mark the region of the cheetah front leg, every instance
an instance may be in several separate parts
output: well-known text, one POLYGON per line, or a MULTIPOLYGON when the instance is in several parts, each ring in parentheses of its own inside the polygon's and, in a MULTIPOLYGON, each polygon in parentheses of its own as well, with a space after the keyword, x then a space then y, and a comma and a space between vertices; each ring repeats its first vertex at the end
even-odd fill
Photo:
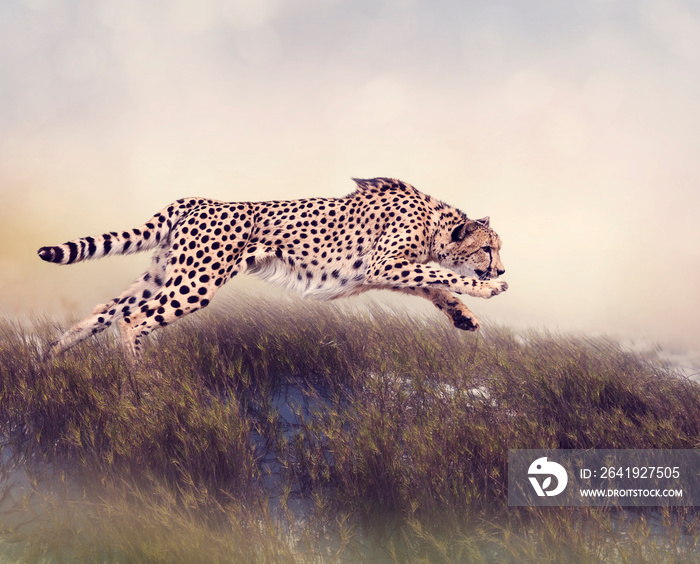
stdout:
POLYGON ((471 311, 457 298, 447 291, 439 288, 424 287, 422 288, 407 288, 399 290, 402 293, 422 297, 429 300, 452 321, 453 325, 460 329, 468 331, 476 331, 481 326, 478 317, 471 311))
POLYGON ((395 258, 393 259, 383 259, 369 265, 367 270, 366 283, 378 287, 400 290, 418 288, 439 288, 446 291, 487 299, 506 291, 509 285, 503 280, 483 280, 462 275, 443 268, 430 266, 422 264, 410 263, 407 259, 395 258))

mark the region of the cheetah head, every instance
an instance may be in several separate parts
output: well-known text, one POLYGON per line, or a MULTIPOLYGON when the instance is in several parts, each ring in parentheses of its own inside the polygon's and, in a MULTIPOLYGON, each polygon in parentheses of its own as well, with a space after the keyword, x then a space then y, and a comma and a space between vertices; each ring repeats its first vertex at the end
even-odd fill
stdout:
POLYGON ((506 272, 500 258, 501 241, 499 236, 489 227, 489 216, 478 220, 468 220, 455 226, 452 230, 441 237, 436 258, 438 263, 460 274, 467 276, 475 276, 483 280, 496 278, 506 272))

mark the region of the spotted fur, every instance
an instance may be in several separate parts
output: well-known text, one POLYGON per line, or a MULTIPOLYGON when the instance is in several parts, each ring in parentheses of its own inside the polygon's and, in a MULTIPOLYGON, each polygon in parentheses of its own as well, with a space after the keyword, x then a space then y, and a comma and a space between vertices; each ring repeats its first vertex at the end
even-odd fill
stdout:
POLYGON ((357 190, 343 198, 314 198, 286 201, 230 203, 200 198, 182 198, 159 212, 139 228, 79 239, 56 246, 39 248, 38 254, 44 261, 66 264, 116 254, 124 254, 155 249, 150 268, 123 293, 105 304, 98 305, 88 317, 71 328, 51 348, 49 356, 62 352, 118 321, 124 346, 129 353, 139 358, 145 335, 209 304, 217 290, 232 277, 245 271, 298 291, 304 296, 327 300, 353 295, 372 289, 389 289, 430 299, 460 329, 477 330, 480 321, 453 293, 488 298, 507 290, 507 282, 495 279, 505 272, 499 256, 502 241, 489 226, 489 218, 470 220, 463 212, 424 194, 408 184, 389 178, 355 179, 357 190))

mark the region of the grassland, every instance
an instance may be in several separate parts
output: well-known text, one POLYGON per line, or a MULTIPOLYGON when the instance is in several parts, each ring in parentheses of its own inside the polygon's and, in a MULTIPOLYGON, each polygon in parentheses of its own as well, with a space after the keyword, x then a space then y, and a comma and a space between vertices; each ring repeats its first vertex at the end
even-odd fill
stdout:
POLYGON ((460 333, 438 317, 418 317, 377 306, 362 309, 300 301, 267 302, 248 296, 181 322, 152 336, 144 363, 136 369, 125 360, 113 335, 102 334, 48 363, 39 362, 39 352, 64 329, 46 321, 22 327, 7 320, 0 324, 1 560, 24 562, 567 562, 697 562, 700 521, 699 509, 508 508, 507 503, 507 452, 509 448, 700 448, 700 385, 677 374, 650 355, 627 352, 611 341, 538 333, 518 334, 491 326, 477 334, 460 333))

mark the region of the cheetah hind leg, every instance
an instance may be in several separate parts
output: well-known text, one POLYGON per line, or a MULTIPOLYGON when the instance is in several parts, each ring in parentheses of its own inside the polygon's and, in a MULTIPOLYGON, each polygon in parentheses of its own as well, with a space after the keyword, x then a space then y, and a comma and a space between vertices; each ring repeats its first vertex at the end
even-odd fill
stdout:
POLYGON ((144 338, 156 329, 163 327, 191 313, 207 306, 221 285, 236 274, 235 271, 216 280, 213 272, 204 272, 208 281, 195 288, 195 283, 178 282, 182 277, 176 272, 166 274, 166 281, 162 288, 149 300, 124 319, 120 326, 123 348, 135 364, 142 360, 144 338))
POLYGON ((119 328, 122 348, 126 357, 132 360, 136 360, 140 359, 140 355, 137 351, 135 343, 136 332, 135 331, 130 324, 130 318, 119 320, 119 328))
MULTIPOLYGON (((51 344, 49 349, 43 356, 43 360, 49 360, 71 348, 87 338, 108 328, 116 321, 122 318, 147 300, 158 291, 162 284, 166 263, 164 254, 158 254, 153 257, 151 265, 147 271, 133 282, 123 293, 106 303, 96 306, 88 316, 73 326, 56 341, 51 344)), ((124 332, 120 328, 123 340, 124 332)))

